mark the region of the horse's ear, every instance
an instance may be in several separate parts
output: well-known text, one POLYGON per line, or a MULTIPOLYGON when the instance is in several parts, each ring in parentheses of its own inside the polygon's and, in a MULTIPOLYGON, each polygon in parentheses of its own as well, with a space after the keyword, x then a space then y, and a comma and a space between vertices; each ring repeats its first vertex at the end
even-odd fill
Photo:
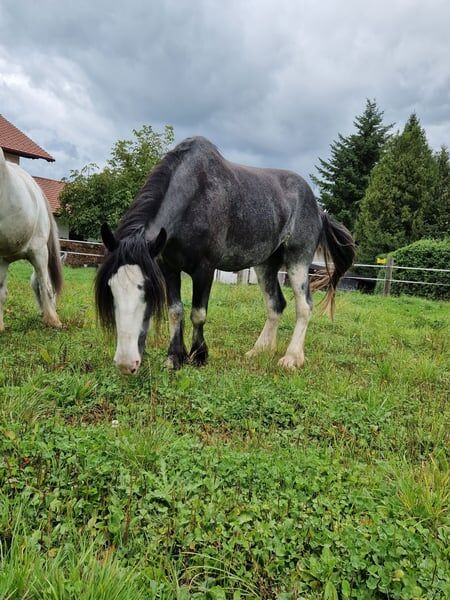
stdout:
POLYGON ((110 252, 114 251, 117 247, 118 243, 112 231, 107 223, 103 223, 101 227, 101 234, 102 240, 105 246, 110 252))
POLYGON ((163 227, 155 239, 148 242, 149 251, 152 258, 156 257, 162 250, 167 240, 167 235, 166 231, 163 227))

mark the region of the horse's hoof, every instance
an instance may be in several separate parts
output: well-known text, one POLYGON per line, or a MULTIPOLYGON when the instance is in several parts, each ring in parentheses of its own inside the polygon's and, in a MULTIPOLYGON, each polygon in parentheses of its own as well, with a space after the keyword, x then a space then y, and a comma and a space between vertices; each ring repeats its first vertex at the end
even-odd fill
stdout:
POLYGON ((54 328, 60 329, 63 327, 62 322, 58 319, 56 319, 44 318, 44 321, 47 326, 54 328))
POLYGON ((303 367, 304 362, 304 355, 293 355, 289 354, 281 358, 278 362, 278 366, 288 370, 292 370, 303 367))
POLYGON ((252 349, 245 353, 245 357, 248 358, 253 358, 261 354, 262 353, 274 353, 276 350, 276 348, 271 346, 262 346, 260 347, 253 347, 252 349))
POLYGON ((167 357, 166 364, 166 368, 169 370, 179 370, 183 365, 185 361, 186 363, 186 357, 181 357, 177 355, 170 355, 167 357))
POLYGON ((190 353, 189 358, 189 362, 193 365, 197 367, 201 367, 206 365, 208 357, 208 352, 200 349, 200 350, 195 351, 190 353))
POLYGON ((245 357, 249 359, 255 357, 259 352, 253 348, 252 349, 248 351, 245 353, 245 357))

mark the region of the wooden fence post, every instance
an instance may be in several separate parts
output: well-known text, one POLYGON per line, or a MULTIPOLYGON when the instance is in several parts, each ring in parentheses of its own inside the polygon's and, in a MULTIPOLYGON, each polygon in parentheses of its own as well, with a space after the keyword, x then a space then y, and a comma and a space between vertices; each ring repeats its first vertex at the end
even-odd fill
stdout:
POLYGON ((392 274, 394 261, 392 257, 388 257, 386 265, 384 284, 384 296, 389 296, 390 294, 392 278, 392 274))

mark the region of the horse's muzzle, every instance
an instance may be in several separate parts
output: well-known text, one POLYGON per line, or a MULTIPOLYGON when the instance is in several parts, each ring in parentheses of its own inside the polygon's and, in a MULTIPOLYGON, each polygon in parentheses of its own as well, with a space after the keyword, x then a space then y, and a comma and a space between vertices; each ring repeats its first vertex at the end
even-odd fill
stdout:
POLYGON ((137 360, 127 363, 120 361, 120 362, 115 360, 116 365, 120 372, 125 375, 134 375, 137 373, 141 363, 141 359, 137 359, 137 360))

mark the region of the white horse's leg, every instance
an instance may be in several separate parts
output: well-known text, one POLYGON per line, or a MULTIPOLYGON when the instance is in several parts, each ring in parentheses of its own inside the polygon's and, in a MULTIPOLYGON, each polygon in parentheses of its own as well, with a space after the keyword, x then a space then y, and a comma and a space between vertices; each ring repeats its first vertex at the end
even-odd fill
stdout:
POLYGON ((292 338, 285 355, 279 361, 279 366, 289 369, 294 369, 303 366, 304 362, 304 343, 307 327, 311 313, 312 307, 312 303, 310 298, 308 276, 308 266, 303 264, 298 264, 287 268, 290 281, 294 293, 296 310, 296 324, 292 338))
POLYGON ((0 258, 0 332, 4 331, 3 309, 7 294, 7 273, 9 264, 4 261, 4 260, 0 258))
POLYGON ((278 280, 278 263, 260 265, 255 267, 259 285, 263 294, 265 300, 267 311, 267 318, 264 326, 253 348, 245 354, 249 358, 265 351, 275 351, 277 343, 277 333, 279 321, 282 313, 286 305, 278 280))
POLYGON ((39 250, 31 253, 29 259, 35 270, 35 281, 32 281, 32 286, 36 294, 38 302, 42 310, 43 319, 46 324, 53 327, 61 327, 62 325, 56 312, 56 297, 50 279, 48 271, 48 250, 46 245, 39 250))

